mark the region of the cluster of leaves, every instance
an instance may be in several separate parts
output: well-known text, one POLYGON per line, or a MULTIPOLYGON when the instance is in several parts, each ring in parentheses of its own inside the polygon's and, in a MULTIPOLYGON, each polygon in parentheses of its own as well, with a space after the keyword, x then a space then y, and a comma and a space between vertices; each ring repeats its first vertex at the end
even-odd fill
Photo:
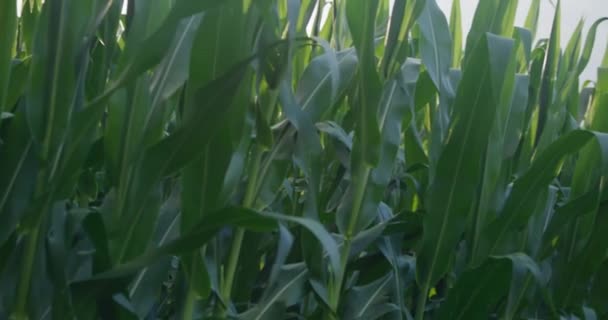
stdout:
POLYGON ((18 18, 14 0, 0 2, 0 318, 23 319, 225 319, 486 319, 491 318, 592 319, 608 317, 608 187, 608 82, 608 51, 595 82, 578 83, 592 53, 597 28, 606 18, 593 22, 585 39, 580 22, 564 49, 560 44, 560 5, 557 1, 550 39, 535 39, 540 0, 533 1, 524 27, 513 27, 518 0, 480 0, 469 34, 462 36, 459 0, 455 0, 449 21, 432 0, 132 0, 122 15, 123 0, 26 0, 18 18))

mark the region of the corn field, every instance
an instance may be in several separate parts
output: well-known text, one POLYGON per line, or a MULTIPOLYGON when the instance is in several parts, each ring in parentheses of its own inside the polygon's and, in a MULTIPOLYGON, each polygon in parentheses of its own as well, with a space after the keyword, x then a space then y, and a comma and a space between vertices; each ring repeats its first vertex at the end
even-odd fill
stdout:
POLYGON ((578 80, 594 49, 596 30, 608 18, 580 23, 567 43, 560 43, 560 2, 556 0, 550 38, 536 37, 540 0, 532 1, 524 26, 514 26, 518 0, 480 0, 469 34, 462 33, 460 0, 455 0, 448 18, 432 0, 124 0, 25 0, 18 18, 15 0, 0 0, 0 319, 321 319, 332 320, 419 319, 608 319, 608 48, 594 81, 578 80))

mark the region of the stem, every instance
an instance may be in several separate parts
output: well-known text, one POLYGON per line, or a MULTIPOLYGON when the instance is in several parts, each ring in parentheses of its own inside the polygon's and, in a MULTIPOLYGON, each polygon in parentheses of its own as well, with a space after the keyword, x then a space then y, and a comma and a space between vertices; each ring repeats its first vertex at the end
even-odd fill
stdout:
POLYGON ((425 308, 428 294, 429 286, 427 281, 423 286, 419 295, 416 309, 416 313, 415 320, 423 320, 424 318, 425 308))
POLYGON ((24 268, 20 275, 20 276, 17 294, 17 298, 15 314, 17 320, 26 320, 28 317, 25 309, 28 296, 33 266, 38 242, 39 232, 39 224, 37 224, 31 234, 29 238, 27 238, 24 266, 24 268))
MULTIPOLYGON (((346 232, 343 246, 341 252, 341 265, 340 270, 336 271, 336 277, 334 283, 330 286, 329 299, 330 307, 337 312, 340 300, 340 296, 345 274, 352 243, 353 234, 358 223, 362 205, 364 200, 367 182, 368 181, 371 170, 366 164, 360 164, 357 169, 357 174, 354 176, 362 178, 356 182, 352 211, 346 232)), ((330 314, 325 317, 329 319, 334 319, 333 315, 330 314)))
POLYGON ((189 284, 187 293, 184 307, 183 312, 182 319, 187 320, 195 319, 194 318, 194 309, 196 298, 196 294, 193 290, 191 284, 190 286, 189 284))
POLYGON ((242 228, 238 228, 236 231, 228 262, 226 273, 226 276, 223 289, 223 293, 222 297, 226 303, 230 298, 235 275, 241 248, 244 237, 245 230, 242 228))
MULTIPOLYGON (((26 308, 32 276, 32 273, 38 245, 40 230, 46 217, 45 215, 50 208, 53 196, 53 192, 45 198, 41 199, 43 202, 39 215, 36 219, 31 233, 24 236, 24 240, 26 244, 24 260, 22 263, 22 271, 20 274, 17 291, 17 296, 15 312, 15 316, 17 320, 27 320, 28 318, 26 308)), ((44 170, 37 176, 37 184, 35 194, 35 198, 39 198, 44 190, 43 188, 46 175, 46 170, 44 170)))
MULTIPOLYGON (((340 252, 341 263, 340 270, 334 282, 330 285, 329 300, 330 306, 332 309, 337 311, 339 304, 340 296, 348 259, 350 253, 352 242, 351 238, 346 238, 340 252)), ((328 312, 325 317, 325 319, 330 320, 334 320, 336 319, 332 313, 328 312)))
MULTIPOLYGON (((224 281, 221 289, 222 293, 222 298, 226 304, 227 304, 230 299, 237 266, 244 237, 245 231, 243 228, 237 228, 233 241, 226 270, 224 281)), ((254 161, 249 171, 251 176, 248 181, 245 196, 243 202, 244 207, 249 208, 253 206, 257 193, 256 183, 259 176, 257 176, 261 162, 263 153, 262 149, 256 146, 254 152, 254 161)), ((223 313, 227 312, 227 308, 225 308, 222 312, 223 313)))

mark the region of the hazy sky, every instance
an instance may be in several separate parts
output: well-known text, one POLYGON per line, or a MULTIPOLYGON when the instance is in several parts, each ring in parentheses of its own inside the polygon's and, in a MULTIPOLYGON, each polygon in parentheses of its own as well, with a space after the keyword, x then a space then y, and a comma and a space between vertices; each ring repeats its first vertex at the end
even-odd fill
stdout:
MULTIPOLYGON (((588 28, 594 21, 603 16, 608 16, 608 0, 562 0, 562 26, 561 33, 562 49, 566 44, 575 28, 581 18, 585 19, 583 39, 585 39, 588 28)), ((608 21, 602 23, 598 29, 594 50, 588 66, 581 76, 582 81, 589 79, 596 80, 596 70, 600 63, 607 46, 608 36, 608 21)), ((537 38, 548 37, 550 33, 554 12, 554 8, 549 0, 541 0, 541 6, 537 38)), ((465 35, 470 27, 478 0, 461 0, 463 31, 465 35)), ((531 0, 519 0, 519 4, 516 19, 516 26, 523 26, 528 10, 530 6, 531 0)), ((436 0, 448 19, 453 0, 436 0)))

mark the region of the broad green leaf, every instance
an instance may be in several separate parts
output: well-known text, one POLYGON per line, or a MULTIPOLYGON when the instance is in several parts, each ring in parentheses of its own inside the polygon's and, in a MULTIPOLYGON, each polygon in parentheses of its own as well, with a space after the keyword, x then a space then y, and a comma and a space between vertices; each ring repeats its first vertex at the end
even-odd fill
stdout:
POLYGON ((7 99, 11 67, 11 60, 14 55, 15 43, 15 39, 17 31, 17 18, 16 1, 9 0, 0 2, 0 30, 3 30, 0 36, 0 112, 8 111, 11 106, 7 105, 7 99))
POLYGON ((541 0, 532 0, 528 12, 524 25, 526 29, 530 31, 532 35, 532 39, 535 39, 537 30, 540 10, 540 6, 541 0))
POLYGON ((388 294, 391 289, 391 282, 393 278, 392 274, 389 274, 368 284, 351 288, 346 295, 344 309, 344 317, 348 319, 369 319, 371 320, 381 318, 387 313, 395 310, 396 306, 388 304, 388 294))
POLYGON ((512 231, 526 224, 535 206, 536 196, 541 190, 545 189, 554 178, 562 164, 564 157, 577 151, 590 141, 595 139, 602 153, 602 168, 606 171, 608 155, 608 138, 605 134, 576 130, 562 136, 536 157, 532 165, 524 175, 515 181, 509 196, 500 215, 486 227, 482 234, 480 245, 482 255, 497 254, 508 252, 513 249, 513 243, 508 239, 514 235, 512 231))
MULTIPOLYGON (((562 125, 558 122, 560 118, 556 114, 561 106, 554 102, 554 93, 560 55, 561 19, 561 0, 558 0, 556 7, 544 65, 540 89, 539 108, 539 115, 536 136, 536 144, 539 144, 539 140, 541 139, 541 135, 545 135, 551 139, 550 135, 554 132, 543 133, 545 126, 553 127, 562 125)), ((543 147, 541 144, 541 151, 543 147)))
POLYGON ((452 40, 453 49, 452 50, 452 59, 451 68, 459 68, 462 56, 462 34, 461 9, 460 0, 453 0, 449 23, 450 27, 450 32, 452 40))
POLYGON ((602 17, 594 22, 589 29, 581 54, 577 67, 578 74, 580 74, 586 67, 590 59, 594 45, 597 32, 597 29, 601 23, 608 20, 608 17, 602 17))
MULTIPOLYGON (((224 106, 217 106, 228 110, 221 119, 229 130, 214 130, 206 133, 214 138, 200 145, 199 150, 193 150, 197 155, 182 171, 182 199, 181 232, 185 232, 191 228, 194 222, 226 204, 227 197, 222 196, 222 187, 230 161, 236 146, 234 142, 241 140, 241 134, 249 135, 247 131, 241 129, 244 123, 246 110, 249 106, 250 78, 248 74, 233 92, 233 98, 224 106)), ((242 1, 232 1, 212 10, 203 19, 198 30, 192 33, 192 45, 186 49, 188 59, 184 67, 184 81, 189 72, 189 82, 185 91, 184 118, 189 118, 197 113, 206 96, 198 94, 198 88, 206 85, 221 77, 224 73, 229 72, 231 67, 249 54, 251 50, 247 44, 251 35, 240 31, 246 29, 246 16, 241 9, 242 1)), ((196 292, 197 298, 206 298, 209 293, 209 275, 198 251, 183 257, 184 268, 189 278, 200 281, 191 281, 187 290, 196 292)), ((216 283, 220 279, 213 279, 216 283)))
MULTIPOLYGON (((361 205, 361 213, 357 216, 358 221, 352 222, 351 210, 338 210, 338 227, 343 234, 349 232, 349 223, 354 223, 356 227, 352 230, 355 234, 367 227, 376 217, 376 209, 382 199, 386 187, 389 182, 396 160, 397 153, 401 142, 402 123, 409 124, 411 119, 414 98, 413 91, 418 78, 420 65, 418 61, 408 59, 401 68, 401 73, 397 75, 386 83, 382 95, 377 116, 381 133, 382 142, 379 146, 380 154, 378 163, 367 174, 368 176, 363 175, 363 181, 368 181, 368 187, 361 203, 352 203, 353 206, 361 205)), ((344 208, 349 208, 348 203, 344 208)))
POLYGON ((388 70, 395 56, 397 49, 403 40, 399 38, 400 33, 404 22, 404 17, 406 13, 406 8, 407 0, 397 0, 393 2, 393 6, 391 12, 391 16, 384 43, 385 48, 381 63, 382 65, 381 69, 383 77, 388 77, 392 70, 388 70))
POLYGON ((577 59, 580 53, 581 47, 581 41, 582 34, 583 20, 581 19, 577 25, 571 37, 568 42, 563 54, 559 70, 557 83, 562 84, 568 71, 575 69, 577 63, 577 59))
POLYGON ((561 281, 554 283, 556 304, 565 308, 580 304, 585 296, 589 286, 589 282, 595 273, 600 267, 605 258, 606 250, 605 244, 608 239, 605 229, 608 224, 608 204, 604 201, 599 207, 589 239, 581 251, 576 254, 571 263, 562 270, 563 274, 560 278, 560 274, 556 275, 556 279, 561 281))
POLYGON ((175 3, 160 26, 153 32, 143 39, 126 48, 121 63, 120 72, 107 90, 96 99, 99 99, 128 83, 136 77, 160 62, 170 48, 171 42, 182 19, 216 7, 223 3, 222 1, 214 0, 193 1, 181 0, 175 3))
POLYGON ((500 84, 506 78, 506 61, 494 61, 490 55, 496 50, 511 52, 513 45, 512 41, 487 34, 482 37, 471 57, 465 64, 463 76, 455 98, 453 119, 447 140, 438 162, 435 176, 428 191, 426 205, 427 212, 424 218, 424 232, 419 254, 417 258, 417 280, 422 289, 423 296, 448 270, 452 252, 465 229, 465 223, 472 209, 477 193, 477 185, 481 175, 482 154, 487 145, 496 110, 488 106, 495 105, 497 97, 502 88, 502 84, 497 88, 493 85, 500 84), (474 97, 473 105, 470 104, 470 97, 474 97))
POLYGON ((312 121, 317 122, 331 114, 332 107, 344 92, 351 84, 356 72, 357 62, 357 57, 354 50, 350 49, 336 53, 336 63, 339 65, 337 69, 331 65, 333 60, 331 57, 334 53, 327 52, 311 60, 298 82, 295 92, 295 96, 302 109, 308 113, 312 121), (338 87, 334 88, 335 84, 333 79, 339 79, 338 87), (339 74, 335 75, 336 70, 339 74))
MULTIPOLYGON (((394 290, 393 301, 399 306, 400 312, 397 319, 401 319, 409 317, 409 313, 408 308, 404 299, 407 293, 407 289, 415 280, 415 260, 411 257, 402 255, 403 242, 400 232, 395 235, 390 235, 381 240, 378 245, 379 249, 392 266, 392 273, 394 278, 393 285, 394 290)), ((379 210, 380 221, 387 221, 394 218, 390 209, 387 205, 381 202, 379 210)))
POLYGON ((308 218, 303 218, 290 216, 281 214, 265 213, 264 216, 278 220, 297 224, 307 229, 319 241, 323 248, 327 253, 331 267, 334 272, 339 273, 340 260, 341 258, 338 252, 338 247, 335 241, 327 231, 323 227, 320 223, 308 218))
POLYGON ((498 23, 493 30, 496 34, 508 37, 512 35, 514 30, 514 25, 517 8, 518 8, 519 0, 510 0, 506 1, 501 1, 498 8, 497 17, 498 23))
POLYGON ((66 1, 58 0, 45 2, 37 29, 31 61, 31 70, 26 101, 26 112, 29 126, 34 140, 40 149, 40 156, 43 162, 50 161, 58 149, 74 109, 79 107, 75 104, 75 93, 77 85, 77 76, 80 71, 76 63, 80 61, 78 56, 83 48, 83 39, 85 35, 86 25, 80 15, 84 12, 90 12, 91 2, 70 2, 69 6, 66 1))
POLYGON ((438 312, 439 318, 468 319, 480 319, 490 317, 493 310, 501 300, 507 296, 511 279, 515 274, 523 272, 530 272, 539 282, 541 275, 539 268, 535 262, 529 257, 521 253, 514 253, 509 255, 492 257, 481 265, 472 269, 465 271, 456 282, 454 286, 450 291, 446 300, 441 306, 438 312))
POLYGON ((606 306, 604 302, 608 297, 608 260, 604 260, 604 261, 598 270, 595 276, 595 279, 590 290, 591 290, 591 298, 590 304, 593 306, 600 317, 608 315, 608 306, 606 306))
MULTIPOLYGON (((172 269, 176 267, 177 257, 165 257, 155 262, 148 267, 140 271, 134 279, 129 287, 129 299, 134 309, 139 317, 145 317, 149 311, 161 298, 161 292, 157 290, 159 285, 168 279, 172 269)), ((179 221, 179 203, 178 192, 175 191, 165 202, 161 207, 158 220, 153 238, 152 247, 161 246, 178 237, 179 221)))
POLYGON ((489 0, 487 1, 480 1, 476 8, 471 27, 467 36, 465 47, 465 61, 463 61, 463 67, 466 67, 474 51, 477 48, 478 44, 487 32, 493 32, 493 27, 495 23, 499 5, 498 0, 489 0))
POLYGON ((276 284, 266 289, 259 303, 244 314, 240 318, 250 320, 277 319, 277 311, 279 315, 288 307, 296 303, 300 300, 303 293, 303 289, 307 279, 308 272, 304 264, 285 265, 280 272, 276 284))
POLYGON ((446 301, 442 303, 437 316, 442 319, 484 319, 490 317, 490 313, 497 303, 507 295, 510 281, 511 267, 509 261, 502 259, 491 259, 479 267, 464 272, 458 279, 453 288, 449 292, 446 301))
POLYGON ((504 156, 508 158, 514 156, 524 132, 524 123, 526 107, 528 105, 529 93, 529 76, 518 74, 515 79, 515 90, 511 105, 507 122, 504 134, 504 156))
POLYGON ((358 102, 357 120, 358 128, 356 132, 354 147, 355 160, 363 165, 376 165, 379 156, 378 151, 374 146, 378 144, 380 140, 380 136, 376 114, 380 99, 381 89, 381 85, 376 68, 374 44, 374 32, 376 12, 378 5, 378 0, 353 0, 346 3, 347 20, 357 53, 359 63, 358 84, 359 89, 358 92, 359 104, 358 102))
POLYGON ((129 222, 123 226, 123 231, 120 232, 121 238, 118 254, 119 261, 132 256, 145 247, 150 236, 147 232, 139 233, 137 230, 140 225, 140 220, 144 218, 145 207, 149 198, 154 192, 162 178, 177 171, 197 157, 219 128, 226 116, 230 114, 231 100, 241 81, 245 75, 247 64, 242 62, 225 75, 194 92, 194 98, 200 101, 205 101, 192 115, 184 120, 179 128, 171 135, 146 149, 139 159, 140 163, 134 172, 133 184, 128 195, 129 204, 125 209, 129 214, 128 218, 129 222), (132 241, 136 235, 140 241, 132 241))
MULTIPOLYGON (((563 127, 567 114, 567 109, 563 107, 568 101, 577 83, 579 76, 586 66, 593 48, 596 32, 599 25, 604 21, 608 20, 608 18, 600 18, 591 26, 581 54, 576 70, 571 71, 561 87, 557 87, 555 82, 550 82, 549 88, 550 92, 559 89, 546 112, 547 122, 547 127, 545 131, 541 121, 543 119, 541 116, 544 110, 541 106, 539 114, 539 124, 537 134, 538 146, 541 150, 554 140, 559 131, 563 127)), ((543 95, 547 93, 541 86, 541 104, 548 103, 551 99, 543 101, 543 95)), ((543 87, 547 78, 546 72, 543 76, 543 87)), ((557 58, 559 52, 555 52, 553 56, 557 58)), ((557 67, 557 62, 553 62, 556 64, 552 67, 557 67)), ((544 66, 546 71, 548 66, 544 66)))
POLYGON ((519 64, 517 69, 519 73, 527 73, 531 58, 532 41, 533 41, 531 32, 525 28, 516 27, 514 33, 514 39, 516 40, 517 52, 518 57, 517 58, 519 64))
MULTIPOLYGON (((493 217, 504 200, 504 181, 508 179, 507 164, 503 155, 505 142, 507 135, 507 128, 511 115, 512 107, 521 108, 521 106, 514 106, 516 79, 516 56, 514 51, 501 50, 490 50, 490 61, 503 61, 508 63, 502 81, 493 84, 496 89, 494 96, 496 107, 494 124, 491 130, 485 156, 481 189, 476 210, 473 214, 471 221, 472 225, 468 235, 471 239, 471 254, 474 260, 477 251, 481 230, 487 223, 489 217, 493 217)), ((520 95, 526 91, 527 83, 525 88, 520 85, 520 95)), ((521 101, 521 97, 518 97, 518 102, 525 105, 525 101, 521 101)))
POLYGON ((393 5, 393 10, 391 16, 391 24, 389 28, 389 33, 387 36, 385 46, 385 55, 382 60, 381 70, 386 77, 397 70, 402 63, 407 59, 408 55, 412 55, 408 46, 410 31, 424 9, 428 0, 414 0, 410 1, 396 0, 393 5), (398 24, 399 29, 396 28, 398 24))
POLYGON ((593 188, 590 192, 572 199, 565 204, 557 208, 543 233, 543 241, 539 255, 540 258, 545 258, 550 255, 557 243, 564 240, 559 237, 560 233, 575 221, 577 217, 590 212, 597 208, 598 198, 598 188, 593 188))
POLYGON ((71 284, 73 290, 79 290, 87 288, 91 289, 88 295, 94 296, 101 293, 110 293, 104 290, 112 288, 112 284, 110 280, 131 277, 134 273, 156 261, 158 258, 170 255, 176 255, 190 252, 201 247, 218 232, 221 228, 227 225, 237 226, 260 232, 274 230, 276 227, 276 223, 273 218, 262 215, 252 210, 235 207, 226 207, 216 211, 198 223, 188 232, 178 238, 156 248, 149 249, 148 251, 128 261, 96 274, 89 279, 76 281, 71 284))
POLYGON ((449 69, 452 62, 452 40, 450 37, 450 31, 447 20, 435 1, 431 0, 427 2, 418 20, 421 37, 420 52, 423 64, 424 64, 439 93, 443 94, 447 84, 449 69))
POLYGON ((37 160, 33 142, 27 125, 24 112, 21 107, 16 114, 10 121, 10 123, 3 123, 3 127, 7 128, 7 136, 8 140, 1 146, 0 152, 3 156, 0 156, 0 213, 4 221, 0 226, 0 244, 2 244, 8 239, 32 200, 35 188, 35 180, 39 169, 39 165, 37 160))

